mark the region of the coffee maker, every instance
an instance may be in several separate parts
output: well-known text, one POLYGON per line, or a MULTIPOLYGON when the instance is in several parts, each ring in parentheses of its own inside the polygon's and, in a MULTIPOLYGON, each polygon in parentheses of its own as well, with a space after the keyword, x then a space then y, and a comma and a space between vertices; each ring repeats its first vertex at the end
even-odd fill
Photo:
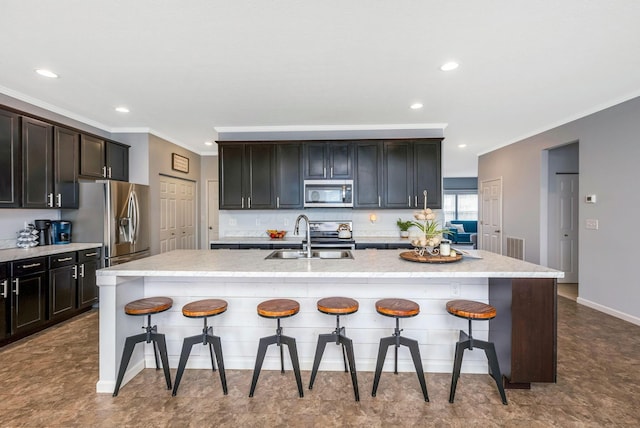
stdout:
POLYGON ((67 244, 71 242, 71 222, 64 220, 55 220, 51 221, 52 241, 53 244, 67 244))
POLYGON ((38 233, 38 245, 42 246, 43 245, 51 245, 52 242, 51 237, 51 220, 46 220, 43 219, 34 221, 34 226, 38 233))

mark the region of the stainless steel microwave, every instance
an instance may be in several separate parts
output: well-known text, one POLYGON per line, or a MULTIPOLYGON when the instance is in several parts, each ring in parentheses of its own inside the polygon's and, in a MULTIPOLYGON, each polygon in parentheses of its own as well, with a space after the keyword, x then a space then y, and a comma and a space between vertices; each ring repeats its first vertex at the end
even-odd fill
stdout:
POLYGON ((353 207, 353 180, 304 180, 304 207, 353 207))

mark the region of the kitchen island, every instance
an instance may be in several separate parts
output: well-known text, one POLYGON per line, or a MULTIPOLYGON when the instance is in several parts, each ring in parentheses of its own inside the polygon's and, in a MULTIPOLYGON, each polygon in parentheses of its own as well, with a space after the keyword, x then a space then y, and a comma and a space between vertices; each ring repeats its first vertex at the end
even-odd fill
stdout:
MULTIPOLYGON (((270 250, 178 250, 100 270, 97 278, 100 289, 100 371, 97 392, 112 393, 114 386, 125 337, 139 333, 144 319, 123 314, 124 304, 143 297, 167 296, 175 300, 171 310, 152 316, 152 322, 166 335, 170 366, 177 367, 183 338, 200 333, 202 326, 201 321, 182 317, 182 305, 195 300, 214 297, 225 299, 230 304, 227 312, 209 320, 215 334, 221 336, 226 369, 253 369, 259 338, 274 334, 276 324, 258 316, 255 307, 263 300, 275 298, 293 298, 301 303, 300 314, 283 320, 284 333, 297 339, 301 369, 311 369, 318 334, 332 332, 336 320, 317 311, 316 300, 330 296, 348 296, 360 301, 358 313, 343 317, 342 323, 353 340, 358 371, 374 371, 379 338, 392 334, 395 320, 376 314, 374 304, 378 299, 396 297, 411 299, 420 304, 421 311, 418 316, 402 320, 403 334, 418 341, 426 372, 451 372, 458 330, 467 328, 466 320, 453 317, 445 311, 445 302, 451 299, 471 299, 492 303, 499 311, 494 321, 474 323, 474 337, 495 341, 502 371, 509 383, 526 385, 532 382, 554 382, 556 375, 556 280, 564 274, 552 269, 483 251, 469 251, 480 258, 464 257, 460 262, 441 264, 414 263, 400 258, 401 250, 354 250, 353 259, 329 260, 265 260, 270 250)), ((155 365, 151 346, 136 348, 125 378, 125 383, 141 370, 155 365)), ((466 352, 462 368, 465 373, 487 373, 486 358, 481 350, 466 352)), ((342 354, 338 346, 328 346, 319 370, 343 370, 342 354)), ((204 347, 194 347, 187 368, 210 369, 208 350, 204 347)), ((398 370, 413 371, 413 363, 406 350, 400 349, 398 370)), ((270 348, 263 369, 279 369, 279 353, 270 348)), ((388 358, 383 370, 392 370, 392 358, 388 358)), ((291 366, 285 357, 285 367, 291 366)))

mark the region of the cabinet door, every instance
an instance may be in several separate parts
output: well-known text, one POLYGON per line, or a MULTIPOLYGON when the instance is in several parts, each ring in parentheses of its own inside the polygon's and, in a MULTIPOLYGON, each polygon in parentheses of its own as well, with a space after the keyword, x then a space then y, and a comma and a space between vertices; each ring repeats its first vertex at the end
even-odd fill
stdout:
POLYGON ((19 334, 32 331, 36 329, 45 322, 45 303, 46 277, 46 272, 28 275, 13 279, 13 286, 12 317, 12 324, 11 328, 12 334, 19 334))
POLYGON ((410 208, 413 203, 413 192, 412 147, 409 142, 404 142, 384 141, 384 164, 383 171, 384 193, 384 204, 386 208, 410 208))
POLYGON ((21 145, 19 137, 19 116, 15 114, 0 109, 0 208, 20 207, 21 185, 21 145))
POLYGON ((0 263, 0 339, 3 339, 9 336, 9 330, 7 322, 10 311, 10 289, 9 284, 8 271, 6 263, 0 263))
POLYGON ((442 205, 442 190, 440 142, 429 141, 427 142, 415 142, 413 156, 414 160, 413 164, 415 181, 414 182, 414 193, 417 197, 417 208, 424 208, 424 196, 423 192, 427 190, 427 203, 429 208, 436 209, 440 209, 442 205))
POLYGON ((54 185, 55 207, 60 208, 78 208, 79 201, 78 197, 79 191, 78 179, 80 159, 79 158, 79 145, 80 135, 78 132, 59 127, 55 127, 54 134, 54 151, 53 155, 54 163, 54 185))
POLYGON ((352 142, 333 142, 328 144, 329 170, 327 173, 327 177, 333 179, 353 179, 352 142))
POLYGON ((290 209, 303 208, 302 189, 302 148, 301 144, 288 143, 276 144, 276 160, 277 164, 276 171, 276 208, 290 209))
POLYGON ((246 176, 248 188, 247 201, 247 207, 251 209, 267 209, 275 207, 275 144, 270 144, 258 143, 258 144, 246 144, 245 154, 248 176, 246 176))
POLYGON ((106 166, 105 159, 105 140, 82 134, 80 142, 80 175, 89 178, 105 178, 105 170, 106 166))
POLYGON ((99 293, 96 281, 96 272, 100 265, 100 249, 96 248, 95 249, 85 250, 78 253, 79 268, 77 285, 78 289, 78 297, 77 304, 78 310, 92 305, 98 301, 99 293))
POLYGON ((75 310, 76 304, 76 288, 77 266, 75 265, 66 266, 49 270, 49 319, 54 319, 66 316, 75 310))
POLYGON ((23 185, 22 206, 26 208, 42 208, 53 207, 53 164, 52 143, 53 127, 45 122, 29 118, 23 116, 22 123, 22 181, 23 185))
POLYGON ((304 148, 304 173, 305 179, 323 179, 327 178, 327 161, 326 159, 327 143, 323 142, 315 142, 313 143, 305 143, 304 148))
POLYGON ((245 208, 243 179, 244 157, 244 145, 240 144, 229 144, 227 145, 219 145, 219 172, 220 176, 219 185, 219 205, 220 209, 241 209, 245 208))
POLYGON ((106 142, 106 159, 107 177, 114 180, 125 181, 129 181, 129 165, 128 146, 112 142, 106 142))
POLYGON ((354 183, 355 187, 355 191, 354 208, 377 208, 381 207, 382 189, 382 174, 379 173, 382 164, 381 159, 382 152, 380 142, 371 141, 369 142, 359 142, 355 144, 355 162, 356 162, 354 183))

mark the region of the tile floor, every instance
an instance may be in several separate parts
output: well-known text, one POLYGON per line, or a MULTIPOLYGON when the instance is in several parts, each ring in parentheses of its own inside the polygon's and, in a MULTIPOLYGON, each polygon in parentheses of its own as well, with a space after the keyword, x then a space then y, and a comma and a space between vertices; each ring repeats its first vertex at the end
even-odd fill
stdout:
MULTIPOLYGON (((458 385, 455 404, 447 403, 450 375, 427 373, 427 382, 431 403, 424 402, 414 373, 383 373, 376 399, 371 397, 372 373, 359 373, 361 402, 354 402, 348 374, 340 372, 319 372, 313 391, 305 390, 305 398, 298 398, 293 375, 270 371, 262 372, 255 396, 248 399, 251 371, 227 370, 229 395, 222 395, 218 374, 207 370, 187 370, 176 398, 165 388, 162 372, 147 368, 121 389, 119 397, 95 393, 98 368, 97 312, 91 312, 25 340, 0 349, 0 426, 5 427, 227 427, 283 427, 342 426, 367 427, 454 426, 565 427, 640 426, 640 327, 603 314, 560 297, 558 331, 558 382, 554 384, 534 384, 531 390, 507 390, 508 406, 502 405, 494 383, 488 375, 463 374, 458 385)), ((308 384, 309 372, 303 372, 303 382, 308 384)))

